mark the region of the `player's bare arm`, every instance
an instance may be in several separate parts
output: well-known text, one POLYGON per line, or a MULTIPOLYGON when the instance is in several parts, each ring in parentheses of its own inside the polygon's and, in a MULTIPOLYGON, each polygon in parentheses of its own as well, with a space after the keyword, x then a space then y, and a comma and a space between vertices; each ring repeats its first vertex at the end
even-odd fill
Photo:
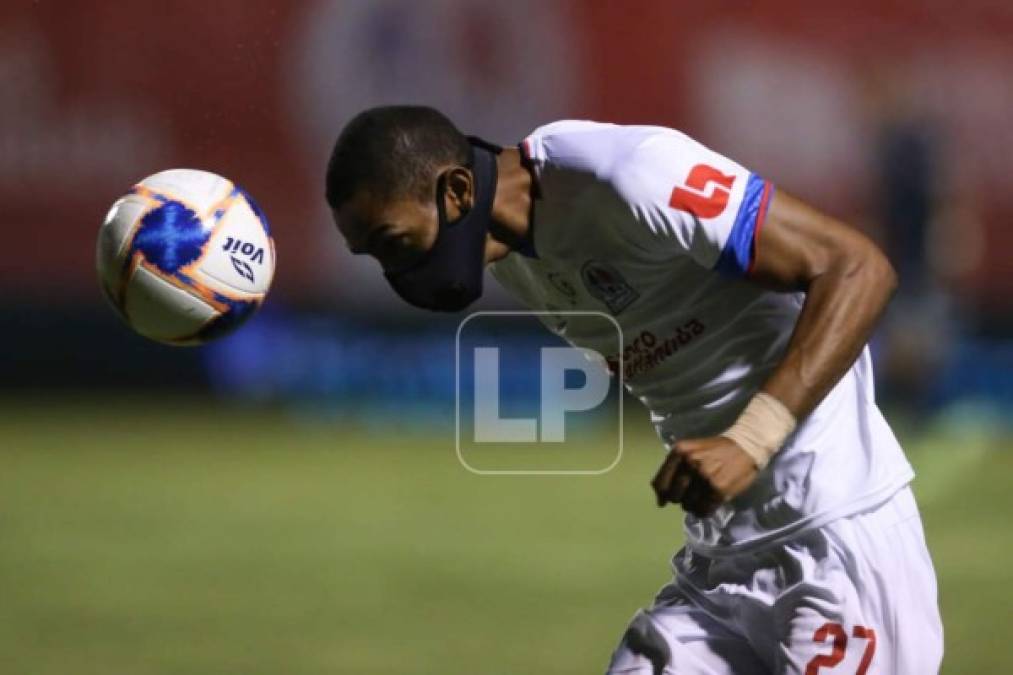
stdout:
MULTIPOLYGON (((876 245, 858 231, 779 191, 771 202, 767 217, 758 235, 754 263, 748 278, 770 290, 806 292, 805 302, 783 360, 761 389, 761 401, 749 404, 745 441, 732 439, 736 434, 677 441, 652 482, 660 504, 679 501, 690 511, 701 515, 712 511, 719 503, 738 496, 750 486, 763 462, 743 448, 753 438, 758 443, 778 444, 785 439, 778 437, 811 412, 850 367, 866 343, 896 286, 896 276, 890 263, 876 245), (690 467, 711 486, 710 492, 694 484, 696 477, 690 467), (770 441, 763 438, 764 430, 749 427, 774 425, 770 441)), ((779 448, 768 447, 769 454, 779 448)))

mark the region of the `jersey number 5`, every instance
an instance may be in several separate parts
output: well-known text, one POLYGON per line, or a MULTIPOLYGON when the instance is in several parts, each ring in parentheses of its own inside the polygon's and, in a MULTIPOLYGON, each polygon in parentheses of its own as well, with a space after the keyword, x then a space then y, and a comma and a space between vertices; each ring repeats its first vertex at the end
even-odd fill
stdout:
POLYGON ((721 214, 727 206, 731 188, 735 180, 735 175, 725 175, 715 168, 705 164, 697 164, 691 170, 685 181, 685 187, 677 186, 673 189, 669 204, 673 208, 690 213, 698 218, 711 219, 721 214), (709 186, 712 188, 709 192, 705 192, 709 186))
MULTIPOLYGON (((841 624, 833 623, 826 623, 814 632, 813 638, 816 643, 832 642, 832 650, 830 654, 823 654, 813 657, 806 666, 805 675, 818 675, 821 669, 831 670, 844 660, 848 641, 848 636, 841 624)), ((852 637, 866 640, 866 645, 855 675, 865 675, 870 665, 874 655, 876 646, 876 635, 874 629, 856 625, 853 630, 852 637)))

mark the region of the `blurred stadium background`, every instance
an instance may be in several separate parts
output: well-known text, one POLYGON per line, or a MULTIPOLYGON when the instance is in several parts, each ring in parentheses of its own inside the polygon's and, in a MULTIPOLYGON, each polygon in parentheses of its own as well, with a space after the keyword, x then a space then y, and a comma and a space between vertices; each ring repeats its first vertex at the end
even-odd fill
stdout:
MULTIPOLYGON (((0 673, 599 673, 628 618, 667 578, 666 560, 682 538, 677 512, 654 510, 646 484, 660 455, 642 412, 628 405, 625 459, 614 472, 593 479, 482 479, 458 467, 452 445, 454 320, 437 320, 398 304, 370 262, 345 255, 324 208, 321 173, 334 136, 351 114, 379 103, 422 102, 441 107, 469 132, 511 144, 536 125, 564 116, 676 126, 866 231, 884 244, 902 274, 902 288, 875 343, 881 399, 920 473, 916 485, 940 579, 950 674, 1013 672, 1009 623, 1013 592, 1010 475, 1013 471, 1013 210, 1013 4, 992 1, 718 2, 355 0, 335 2, 16 0, 0 5, 0 572, 0 673), (101 299, 93 268, 95 234, 107 207, 137 179, 172 165, 209 169, 233 178, 255 195, 271 219, 280 259, 274 290, 261 314, 236 336, 201 349, 171 349, 129 334, 101 299)), ((483 308, 512 307, 502 294, 489 292, 483 308)))

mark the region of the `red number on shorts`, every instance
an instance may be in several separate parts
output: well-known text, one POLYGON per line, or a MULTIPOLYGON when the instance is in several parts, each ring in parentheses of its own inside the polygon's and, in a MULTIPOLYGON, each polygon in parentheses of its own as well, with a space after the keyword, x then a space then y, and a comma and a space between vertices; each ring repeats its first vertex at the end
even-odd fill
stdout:
MULTIPOLYGON (((844 660, 847 644, 847 634, 841 625, 836 623, 826 623, 815 631, 813 638, 815 642, 822 643, 832 637, 833 645, 831 654, 825 654, 814 656, 807 665, 805 675, 818 675, 820 668, 825 667, 829 669, 833 668, 844 660)), ((876 635, 874 629, 856 625, 853 630, 853 637, 866 640, 867 644, 855 675, 866 675, 874 655, 876 646, 876 635)))
POLYGON ((861 626, 855 626, 853 633, 854 637, 867 640, 867 644, 858 668, 855 675, 865 675, 871 663, 876 647, 876 635, 874 629, 861 626))
POLYGON ((820 643, 827 641, 828 636, 833 638, 833 649, 829 655, 817 655, 807 664, 805 675, 817 675, 821 667, 832 668, 839 664, 844 659, 847 642, 847 635, 841 625, 836 623, 826 623, 814 632, 813 640, 820 643))

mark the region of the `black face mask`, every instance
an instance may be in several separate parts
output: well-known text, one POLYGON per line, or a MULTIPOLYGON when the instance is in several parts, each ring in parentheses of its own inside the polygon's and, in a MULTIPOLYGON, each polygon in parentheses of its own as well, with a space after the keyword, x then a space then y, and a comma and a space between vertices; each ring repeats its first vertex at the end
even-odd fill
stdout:
POLYGON ((486 235, 489 228, 497 181, 496 154, 501 151, 498 147, 470 137, 472 156, 468 166, 474 177, 474 202, 471 209, 453 222, 448 222, 444 206, 445 176, 438 178, 436 201, 438 213, 438 232, 435 242, 422 258, 406 268, 394 271, 385 271, 385 277, 401 298, 411 304, 424 309, 448 312, 461 311, 482 295, 486 235))

